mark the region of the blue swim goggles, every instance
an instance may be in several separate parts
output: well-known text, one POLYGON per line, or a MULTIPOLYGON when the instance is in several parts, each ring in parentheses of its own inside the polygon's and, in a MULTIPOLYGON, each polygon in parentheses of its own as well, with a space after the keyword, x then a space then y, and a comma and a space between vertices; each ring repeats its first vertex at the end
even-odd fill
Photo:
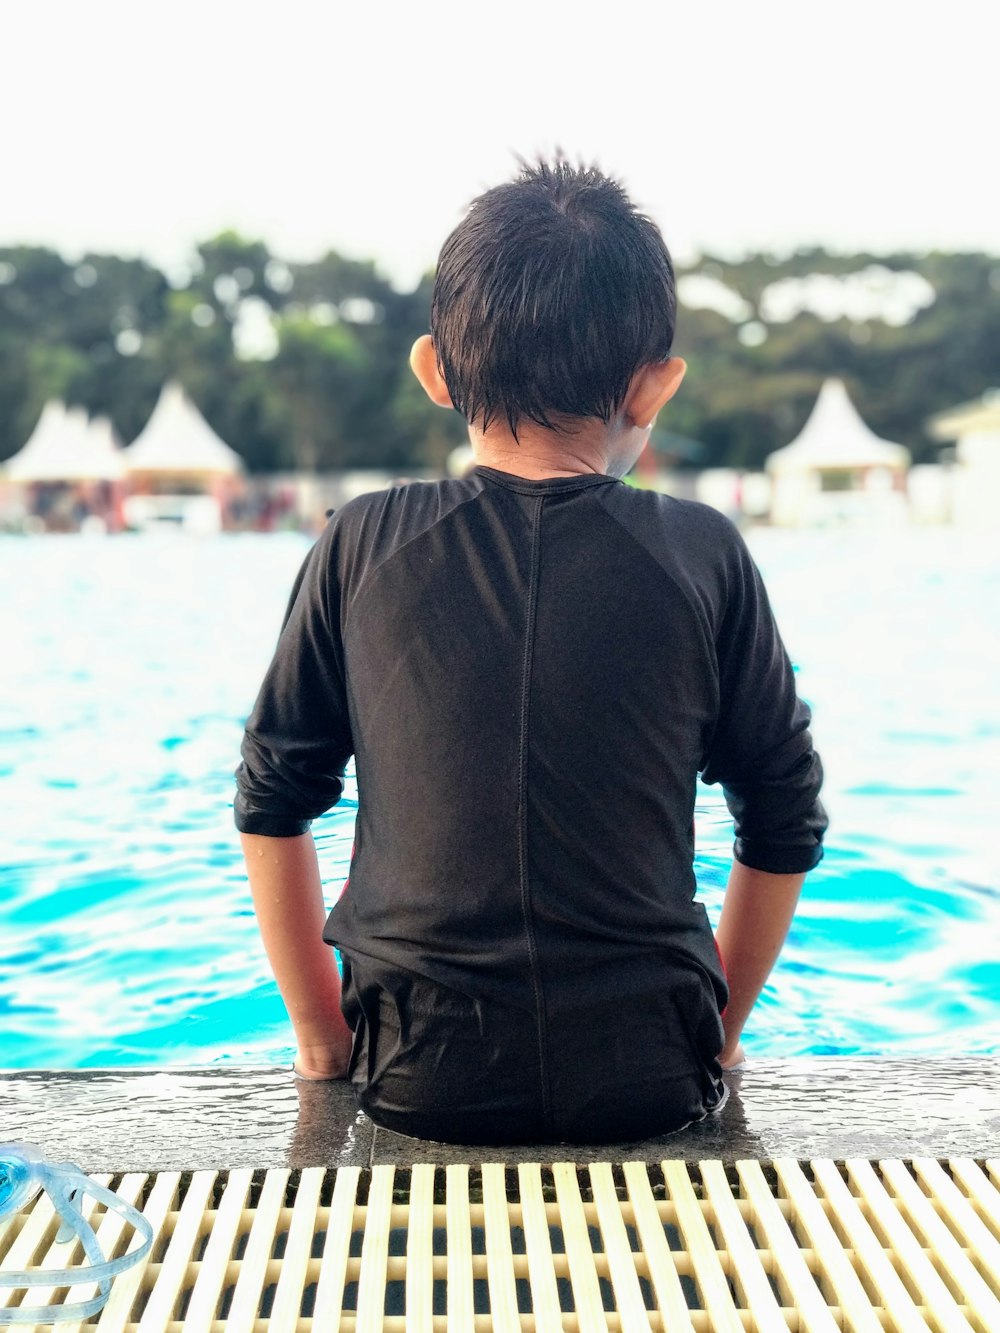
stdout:
POLYGON ((27 1143, 0 1144, 0 1222, 22 1209, 45 1189, 62 1221, 55 1240, 59 1243, 80 1240, 89 1264, 78 1268, 0 1272, 0 1288, 63 1287, 96 1283, 99 1292, 89 1300, 56 1306, 0 1308, 0 1325, 51 1322, 68 1319, 83 1320, 98 1312, 108 1300, 112 1279, 144 1258, 152 1246, 153 1232, 150 1223, 129 1203, 90 1179, 73 1162, 46 1163, 39 1149, 27 1143), (144 1239, 138 1247, 115 1259, 106 1261, 93 1229, 82 1214, 79 1203, 85 1194, 95 1199, 124 1218, 144 1239))

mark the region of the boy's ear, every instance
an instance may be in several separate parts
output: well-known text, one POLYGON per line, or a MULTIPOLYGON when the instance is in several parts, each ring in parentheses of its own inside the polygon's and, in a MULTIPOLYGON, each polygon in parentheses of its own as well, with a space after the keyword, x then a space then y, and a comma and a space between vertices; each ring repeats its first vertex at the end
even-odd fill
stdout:
POLYGON ((680 386, 687 368, 684 359, 672 357, 666 361, 653 363, 641 368, 634 377, 624 404, 624 409, 630 424, 641 429, 650 429, 660 410, 674 395, 680 386))
POLYGON ((428 333, 418 338, 413 345, 409 360, 412 371, 433 403, 446 408, 453 408, 448 388, 440 371, 433 342, 428 333))

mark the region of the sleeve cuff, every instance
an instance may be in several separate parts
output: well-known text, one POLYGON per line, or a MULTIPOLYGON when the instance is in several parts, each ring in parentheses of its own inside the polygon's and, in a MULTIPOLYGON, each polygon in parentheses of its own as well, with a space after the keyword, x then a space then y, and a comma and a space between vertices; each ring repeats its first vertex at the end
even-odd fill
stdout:
POLYGON ((805 873, 815 868, 824 856, 823 846, 819 844, 813 847, 771 847, 756 845, 738 837, 734 844, 734 856, 737 861, 749 868, 775 874, 792 874, 805 873))
POLYGON ((268 813, 241 811, 238 806, 234 806, 234 821, 239 832, 254 835, 284 838, 296 837, 308 832, 312 823, 311 819, 294 819, 268 813))

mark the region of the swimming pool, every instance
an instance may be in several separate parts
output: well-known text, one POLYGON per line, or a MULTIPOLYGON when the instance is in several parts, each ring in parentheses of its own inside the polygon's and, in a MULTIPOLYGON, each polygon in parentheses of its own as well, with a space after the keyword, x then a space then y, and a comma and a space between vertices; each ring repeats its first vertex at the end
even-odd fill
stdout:
MULTIPOLYGON (((288 1061, 289 1033, 256 931, 230 813, 242 723, 274 645, 288 590, 309 542, 293 535, 192 538, 163 536, 0 538, 0 599, 5 645, 0 675, 0 866, 0 1066, 13 1069, 288 1061)), ((786 533, 762 530, 749 536, 814 715, 814 731, 828 774, 825 799, 832 816, 826 860, 810 878, 788 945, 746 1034, 748 1053, 981 1054, 1000 1050, 1000 864, 992 803, 1000 783, 1000 553, 994 543, 948 531, 786 533)), ((698 877, 713 921, 719 909, 733 835, 719 793, 703 788, 698 803, 698 877)), ((351 786, 343 803, 315 826, 329 899, 339 892, 350 852, 356 792, 351 786)))

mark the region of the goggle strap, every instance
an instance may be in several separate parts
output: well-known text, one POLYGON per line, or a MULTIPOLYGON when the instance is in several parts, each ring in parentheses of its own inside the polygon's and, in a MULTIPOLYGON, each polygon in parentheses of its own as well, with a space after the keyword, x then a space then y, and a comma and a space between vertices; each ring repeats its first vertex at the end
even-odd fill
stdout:
POLYGON ((152 1246, 153 1231, 149 1221, 129 1203, 76 1170, 63 1167, 43 1171, 44 1185, 62 1222, 56 1238, 58 1244, 79 1238, 90 1265, 73 1268, 0 1273, 0 1288, 69 1287, 97 1283, 98 1295, 86 1301, 57 1306, 0 1308, 0 1324, 53 1322, 69 1319, 84 1319, 99 1311, 108 1299, 112 1279, 144 1258, 152 1246), (140 1245, 117 1258, 105 1260, 95 1233, 80 1211, 80 1201, 86 1193, 124 1218, 143 1239, 140 1245))

